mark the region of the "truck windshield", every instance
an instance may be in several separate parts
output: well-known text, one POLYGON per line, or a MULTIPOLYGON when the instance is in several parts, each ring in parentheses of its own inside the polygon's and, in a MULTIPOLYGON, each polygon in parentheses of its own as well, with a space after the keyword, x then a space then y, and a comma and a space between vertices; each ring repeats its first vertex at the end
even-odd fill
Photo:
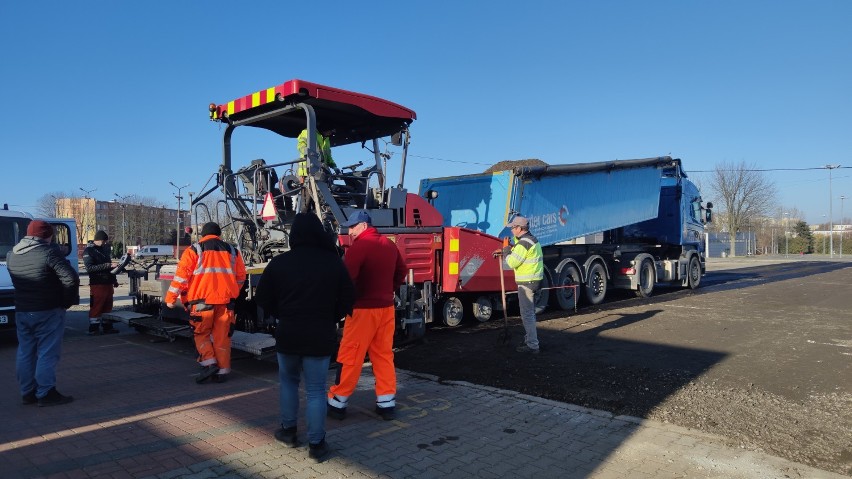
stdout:
POLYGON ((0 261, 5 261, 7 254, 23 236, 26 230, 26 226, 30 220, 26 218, 16 218, 0 217, 0 261))

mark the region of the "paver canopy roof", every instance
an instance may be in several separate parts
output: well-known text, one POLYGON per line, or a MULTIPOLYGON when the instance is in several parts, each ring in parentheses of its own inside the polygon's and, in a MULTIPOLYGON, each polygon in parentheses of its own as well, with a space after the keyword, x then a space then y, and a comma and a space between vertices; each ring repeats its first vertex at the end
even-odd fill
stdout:
MULTIPOLYGON (((416 113, 412 110, 392 102, 372 96, 294 79, 279 85, 265 89, 220 105, 211 105, 211 120, 239 123, 261 117, 285 106, 302 103, 312 106, 316 114, 318 131, 329 135, 332 147, 389 136, 403 129, 416 119, 416 113)), ((293 108, 276 115, 266 117, 250 123, 251 126, 267 129, 287 137, 296 138, 306 126, 305 113, 301 109, 293 108)))

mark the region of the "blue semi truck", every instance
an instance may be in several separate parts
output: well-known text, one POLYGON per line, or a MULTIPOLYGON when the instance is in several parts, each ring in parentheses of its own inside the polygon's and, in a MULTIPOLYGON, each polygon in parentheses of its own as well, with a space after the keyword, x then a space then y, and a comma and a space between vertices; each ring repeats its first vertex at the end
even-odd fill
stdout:
POLYGON ((602 303, 609 288, 634 290, 641 297, 651 296, 656 285, 663 283, 690 288, 697 288, 705 271, 705 244, 704 225, 711 220, 712 202, 704 205, 698 187, 688 180, 679 159, 660 157, 644 159, 546 166, 522 166, 491 173, 425 179, 420 182, 420 195, 427 199, 443 217, 444 227, 461 227, 501 238, 511 236, 505 225, 514 214, 522 214, 530 220, 530 229, 544 247, 545 280, 536 304, 540 311, 550 303, 566 310, 575 308, 581 296, 590 304, 602 303))

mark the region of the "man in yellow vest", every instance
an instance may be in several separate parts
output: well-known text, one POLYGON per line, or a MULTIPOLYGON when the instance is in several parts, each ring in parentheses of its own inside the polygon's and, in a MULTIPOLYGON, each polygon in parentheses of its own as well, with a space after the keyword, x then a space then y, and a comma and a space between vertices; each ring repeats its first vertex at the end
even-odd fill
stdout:
POLYGON ((517 214, 506 227, 510 228, 515 240, 514 246, 505 246, 502 252, 507 265, 514 270, 516 283, 518 287, 518 298, 521 317, 525 332, 525 341, 516 348, 517 352, 539 354, 539 342, 537 337, 535 307, 535 293, 539 290, 544 271, 542 249, 536 237, 529 232, 529 223, 527 218, 517 214))
MULTIPOLYGON (((329 138, 317 132, 317 146, 319 150, 321 163, 331 168, 337 168, 332 156, 329 138)), ((307 154, 307 129, 303 129, 297 139, 297 149, 301 157, 305 158, 307 154)), ((308 176, 308 166, 307 161, 303 161, 298 164, 298 169, 297 176, 304 177, 308 176)))
MULTIPOLYGON (((297 174, 300 183, 304 183, 309 173, 309 167, 307 159, 307 129, 303 129, 297 139, 297 150, 304 160, 298 163, 297 174)), ((329 137, 318 132, 316 133, 317 141, 317 147, 319 150, 321 164, 330 168, 336 168, 336 165, 332 157, 329 137)), ((307 190, 302 190, 302 204, 300 212, 308 212, 312 206, 313 200, 307 190)))

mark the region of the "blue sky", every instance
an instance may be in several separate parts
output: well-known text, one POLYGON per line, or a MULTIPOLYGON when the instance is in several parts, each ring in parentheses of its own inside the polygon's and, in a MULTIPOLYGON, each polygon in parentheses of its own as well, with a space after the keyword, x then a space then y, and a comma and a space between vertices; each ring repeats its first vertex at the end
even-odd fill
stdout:
MULTIPOLYGON (((221 129, 209 121, 206 108, 296 78, 387 98, 417 111, 405 185, 415 192, 420 178, 481 172, 497 161, 534 158, 557 164, 672 155, 679 158, 710 200, 708 172, 721 162, 746 162, 762 169, 811 169, 765 173, 776 184, 782 209, 798 208, 810 223, 822 222, 830 207, 827 163, 845 166, 832 172, 833 222, 840 220, 840 195, 852 196, 852 159, 852 1, 606 1, 252 2, 209 1, 169 2, 4 2, 0 5, 3 112, 0 116, 1 202, 32 212, 38 198, 46 192, 92 190, 97 199, 112 200, 115 194, 149 196, 175 207, 173 182, 198 192, 221 162, 221 129)), ((285 161, 295 157, 295 140, 252 145, 248 135, 242 150, 235 150, 235 168, 257 157, 285 161)), ((339 164, 349 164, 348 152, 334 155, 339 164)), ((852 217, 852 203, 846 202, 845 217, 852 217)), ((391 179, 399 176, 391 162, 391 179)))

